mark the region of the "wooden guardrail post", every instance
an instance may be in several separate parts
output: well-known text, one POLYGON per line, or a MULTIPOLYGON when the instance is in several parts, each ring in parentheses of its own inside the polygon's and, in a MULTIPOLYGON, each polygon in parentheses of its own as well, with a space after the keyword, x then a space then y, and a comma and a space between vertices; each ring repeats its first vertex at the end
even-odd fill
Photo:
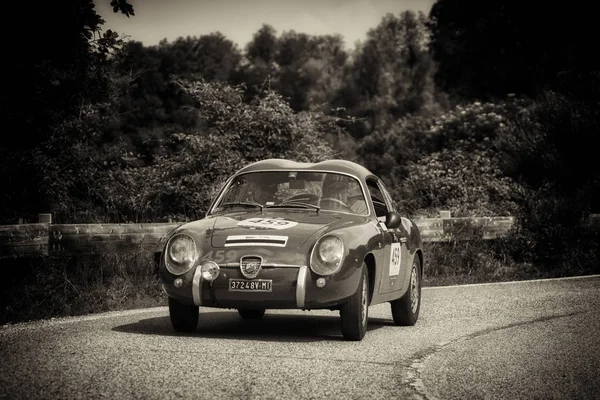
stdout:
MULTIPOLYGON (((130 253, 156 252, 163 245, 163 241, 171 230, 184 223, 171 221, 164 223, 137 223, 121 224, 117 223, 99 224, 53 224, 51 213, 40 213, 36 224, 0 225, 0 258, 11 257, 41 255, 57 256, 61 255, 130 253)), ((450 211, 441 211, 438 218, 415 218, 414 222, 418 226, 424 242, 432 242, 479 239, 493 239, 504 236, 513 229, 516 222, 515 217, 506 216, 500 217, 452 217, 450 211)), ((595 218, 591 224, 600 228, 600 218, 595 218)))
POLYGON ((44 256, 49 254, 49 236, 50 226, 52 218, 51 214, 44 213, 38 215, 38 223, 24 223, 23 219, 19 218, 19 225, 4 225, 0 226, 0 258, 8 257, 31 256, 44 256))
POLYGON ((38 215, 38 222, 40 223, 44 223, 51 224, 52 222, 52 214, 50 213, 41 213, 39 214, 38 215))

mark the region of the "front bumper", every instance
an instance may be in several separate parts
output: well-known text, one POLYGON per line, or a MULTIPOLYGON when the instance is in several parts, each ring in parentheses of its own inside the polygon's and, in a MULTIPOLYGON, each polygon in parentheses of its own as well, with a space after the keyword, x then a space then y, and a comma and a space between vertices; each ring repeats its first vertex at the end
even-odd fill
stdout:
POLYGON ((178 288, 173 284, 176 277, 167 272, 165 268, 161 268, 160 275, 163 287, 168 296, 174 298, 183 303, 207 307, 261 309, 298 309, 327 308, 334 307, 341 304, 356 291, 360 277, 360 268, 352 266, 344 269, 332 276, 325 277, 326 283, 324 287, 317 287, 316 282, 319 276, 313 273, 308 266, 303 265, 293 266, 264 266, 256 279, 272 280, 272 292, 242 292, 229 290, 229 279, 245 279, 241 273, 238 266, 220 266, 220 274, 214 282, 208 282, 202 279, 201 266, 196 266, 182 276, 183 284, 178 288))

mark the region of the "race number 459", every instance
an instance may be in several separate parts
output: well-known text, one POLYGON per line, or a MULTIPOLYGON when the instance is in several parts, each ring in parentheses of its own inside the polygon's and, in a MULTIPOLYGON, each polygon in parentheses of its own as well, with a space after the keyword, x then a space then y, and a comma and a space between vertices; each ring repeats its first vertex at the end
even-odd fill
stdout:
POLYGON ((389 275, 392 276, 399 275, 400 271, 401 257, 401 248, 400 243, 392 243, 391 246, 390 262, 389 269, 389 275))
POLYGON ((299 222, 275 218, 276 219, 264 218, 249 218, 241 221, 237 223, 238 226, 253 229, 277 229, 277 230, 290 228, 296 226, 299 222))

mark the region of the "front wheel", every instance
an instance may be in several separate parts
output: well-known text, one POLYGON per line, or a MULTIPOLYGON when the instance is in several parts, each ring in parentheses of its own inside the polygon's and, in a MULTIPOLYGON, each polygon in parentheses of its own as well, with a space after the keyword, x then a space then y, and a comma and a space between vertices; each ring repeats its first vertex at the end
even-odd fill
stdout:
POLYGON ((401 298, 391 302, 391 309, 394 322, 398 325, 405 326, 412 326, 417 322, 419 315, 421 300, 421 263, 418 255, 415 255, 411 270, 409 287, 405 295, 401 298))
POLYGON ((365 335, 367 329, 368 313, 369 289, 369 278, 366 266, 364 262, 361 271, 361 278, 356 292, 342 307, 340 311, 341 323, 341 330, 344 338, 348 340, 358 341, 362 340, 365 335))
POLYGON ((238 312, 240 316, 244 319, 258 319, 262 318, 265 313, 265 309, 238 309, 238 312))
POLYGON ((173 328, 178 332, 195 332, 199 318, 199 307, 193 305, 183 304, 174 299, 169 296, 168 303, 170 317, 173 328))

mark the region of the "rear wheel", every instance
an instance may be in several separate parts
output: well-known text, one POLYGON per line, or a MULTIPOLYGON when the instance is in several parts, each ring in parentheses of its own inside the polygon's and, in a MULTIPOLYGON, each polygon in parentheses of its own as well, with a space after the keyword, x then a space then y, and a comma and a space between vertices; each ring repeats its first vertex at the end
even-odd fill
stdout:
POLYGON ((170 318, 173 328, 178 332, 194 332, 197 326, 199 317, 199 307, 197 306, 181 303, 174 299, 169 297, 168 301, 170 318))
POLYGON ((265 309, 238 309, 238 312, 240 316, 244 319, 258 319, 262 318, 265 313, 265 309))
POLYGON ((405 295, 401 298, 391 302, 391 309, 394 322, 398 325, 407 326, 412 326, 417 322, 420 310, 421 296, 421 263, 418 255, 415 255, 411 269, 409 287, 405 295))
POLYGON ((348 340, 358 341, 362 340, 365 335, 367 329, 369 292, 369 279, 366 265, 363 263, 361 270, 361 278, 356 292, 342 307, 340 311, 341 323, 341 330, 344 338, 348 340))

